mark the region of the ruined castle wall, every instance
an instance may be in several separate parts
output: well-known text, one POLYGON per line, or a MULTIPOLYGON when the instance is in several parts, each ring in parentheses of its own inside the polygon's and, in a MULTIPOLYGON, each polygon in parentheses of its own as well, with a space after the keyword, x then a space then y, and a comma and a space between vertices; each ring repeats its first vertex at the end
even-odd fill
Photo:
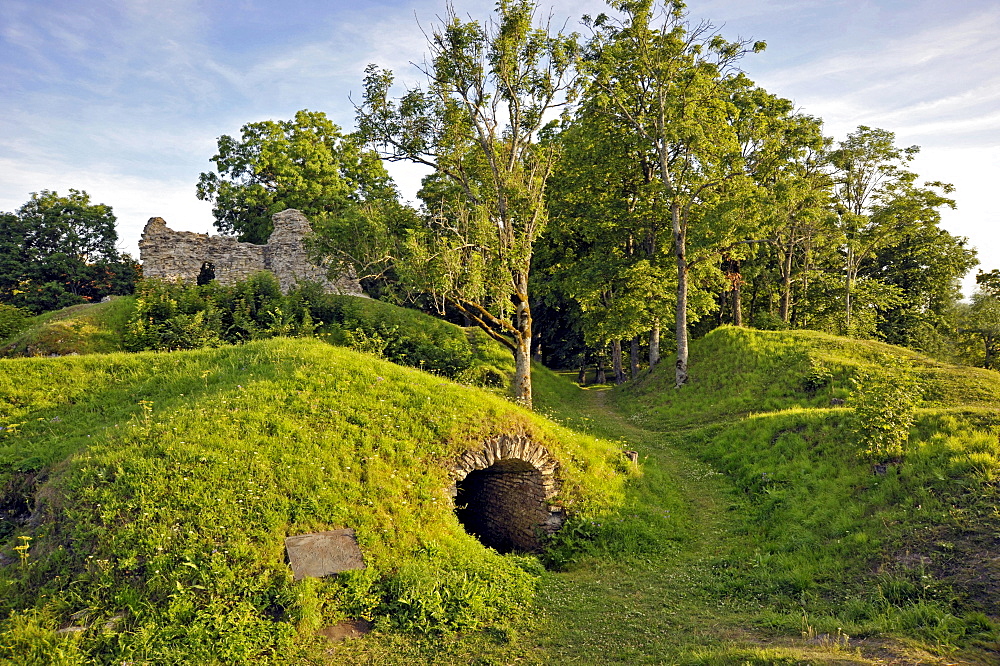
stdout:
POLYGON ((238 242, 234 238, 171 230, 162 218, 152 218, 148 221, 139 244, 144 277, 195 282, 206 262, 213 264, 216 281, 229 286, 260 271, 269 270, 279 279, 282 291, 287 293, 296 283, 305 281, 318 282, 327 292, 364 296, 359 284, 353 275, 346 274, 332 280, 328 276, 326 267, 312 264, 303 240, 310 232, 309 220, 300 211, 289 209, 273 216, 274 231, 265 245, 238 242))

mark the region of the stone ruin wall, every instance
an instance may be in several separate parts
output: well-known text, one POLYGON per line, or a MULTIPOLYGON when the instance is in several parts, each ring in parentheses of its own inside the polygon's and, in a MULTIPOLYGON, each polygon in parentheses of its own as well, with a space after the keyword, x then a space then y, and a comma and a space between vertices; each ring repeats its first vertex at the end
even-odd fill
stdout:
POLYGON ((289 209, 273 215, 274 229, 265 245, 240 242, 231 237, 175 231, 167 227, 165 221, 158 217, 150 218, 145 227, 139 245, 144 277, 195 282, 206 262, 213 265, 215 278, 220 284, 231 285, 264 270, 271 271, 277 278, 285 294, 297 283, 307 281, 319 283, 326 292, 365 296, 356 278, 348 273, 332 281, 328 276, 327 268, 311 262, 303 240, 311 231, 308 219, 299 210, 289 209))

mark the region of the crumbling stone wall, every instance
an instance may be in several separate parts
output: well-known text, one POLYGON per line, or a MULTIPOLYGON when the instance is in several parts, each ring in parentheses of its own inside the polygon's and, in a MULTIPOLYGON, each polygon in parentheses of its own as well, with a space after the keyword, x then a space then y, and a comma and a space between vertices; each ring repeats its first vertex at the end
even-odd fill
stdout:
POLYGON ((485 544, 502 552, 519 551, 537 551, 541 546, 540 536, 556 532, 563 522, 563 511, 550 505, 549 501, 558 491, 556 476, 558 465, 545 448, 524 435, 502 435, 484 442, 483 450, 465 452, 456 463, 452 473, 456 482, 452 489, 458 517, 467 530, 485 544))
POLYGON ((311 263, 303 240, 311 232, 308 220, 301 211, 289 209, 273 215, 274 229, 265 245, 240 242, 231 237, 176 231, 168 228, 164 220, 158 217, 150 218, 139 242, 144 277, 196 282, 204 264, 211 264, 217 281, 225 285, 233 284, 263 270, 272 271, 280 282, 282 291, 286 293, 297 283, 305 281, 318 282, 327 292, 364 296, 360 285, 354 275, 343 275, 332 281, 327 274, 327 268, 311 263))

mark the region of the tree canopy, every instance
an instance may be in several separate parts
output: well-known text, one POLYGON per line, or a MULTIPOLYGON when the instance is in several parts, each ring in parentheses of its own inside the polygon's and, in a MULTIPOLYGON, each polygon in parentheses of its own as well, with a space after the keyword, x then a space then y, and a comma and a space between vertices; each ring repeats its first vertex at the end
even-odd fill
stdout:
POLYGON ((0 214, 0 302, 38 312, 99 300, 107 295, 131 293, 139 273, 139 265, 129 256, 118 253, 116 219, 110 206, 91 203, 90 196, 84 191, 71 189, 66 197, 48 189, 32 194, 29 200, 14 213, 0 214))
POLYGON ((300 110, 292 120, 252 122, 244 125, 238 138, 226 134, 218 138, 218 153, 211 158, 217 170, 201 173, 197 187, 197 198, 212 202, 215 225, 220 232, 236 235, 239 240, 261 244, 266 242, 273 229, 271 218, 273 214, 289 208, 300 209, 314 224, 330 220, 344 220, 357 214, 358 208, 367 205, 394 204, 397 198, 394 186, 377 155, 364 149, 357 137, 344 134, 324 113, 300 110))
POLYGON ((501 0, 486 21, 461 18, 450 5, 438 24, 425 31, 429 56, 418 66, 425 83, 399 91, 394 73, 371 64, 366 71, 356 134, 344 134, 321 113, 300 111, 292 121, 250 123, 239 138, 220 137, 216 172, 202 174, 198 196, 214 202, 218 228, 255 242, 265 241, 273 211, 297 206, 313 218, 317 251, 351 266, 362 276, 380 276, 390 293, 478 326, 513 352, 517 363, 511 392, 526 405, 531 403, 531 353, 566 363, 597 361, 600 376, 609 357, 618 382, 658 363, 662 347, 675 354, 674 381, 679 388, 688 381, 688 340, 722 324, 768 328, 809 328, 903 344, 954 360, 973 360, 969 335, 987 329, 993 299, 985 290, 972 305, 961 305, 958 281, 975 263, 975 250, 940 227, 942 209, 955 206, 951 184, 920 180, 910 167, 919 147, 899 147, 891 130, 861 126, 839 141, 824 135, 822 119, 798 112, 793 102, 754 84, 743 64, 766 44, 750 39, 728 39, 710 22, 693 23, 679 0, 609 0, 609 13, 583 19, 589 38, 551 29, 532 0, 501 0), (419 211, 402 204, 379 160, 419 163, 433 170, 422 182, 419 211))

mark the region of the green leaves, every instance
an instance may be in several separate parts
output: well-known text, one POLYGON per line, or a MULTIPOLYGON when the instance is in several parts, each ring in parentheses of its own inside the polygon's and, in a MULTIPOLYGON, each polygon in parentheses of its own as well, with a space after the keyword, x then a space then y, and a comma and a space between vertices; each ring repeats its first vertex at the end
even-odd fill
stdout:
POLYGON ((0 214, 0 301, 31 310, 36 313, 89 301, 96 301, 109 294, 130 293, 138 276, 138 264, 127 255, 120 255, 117 250, 116 219, 110 206, 91 203, 88 193, 71 188, 67 197, 46 189, 35 194, 14 214, 0 214))
POLYGON ((313 221, 338 220, 348 215, 360 204, 395 203, 396 191, 381 163, 373 153, 364 151, 358 138, 346 135, 321 112, 301 110, 289 121, 264 121, 243 125, 239 139, 224 134, 218 141, 218 152, 212 159, 218 171, 202 173, 197 186, 197 198, 212 202, 217 227, 221 232, 234 234, 244 241, 265 243, 272 230, 271 215, 288 208, 300 209, 313 221))
POLYGON ((861 371, 852 381, 854 387, 847 404, 854 408, 853 429, 862 455, 877 464, 901 460, 910 429, 914 422, 916 406, 920 398, 919 385, 911 365, 896 356, 884 356, 878 366, 861 371))

